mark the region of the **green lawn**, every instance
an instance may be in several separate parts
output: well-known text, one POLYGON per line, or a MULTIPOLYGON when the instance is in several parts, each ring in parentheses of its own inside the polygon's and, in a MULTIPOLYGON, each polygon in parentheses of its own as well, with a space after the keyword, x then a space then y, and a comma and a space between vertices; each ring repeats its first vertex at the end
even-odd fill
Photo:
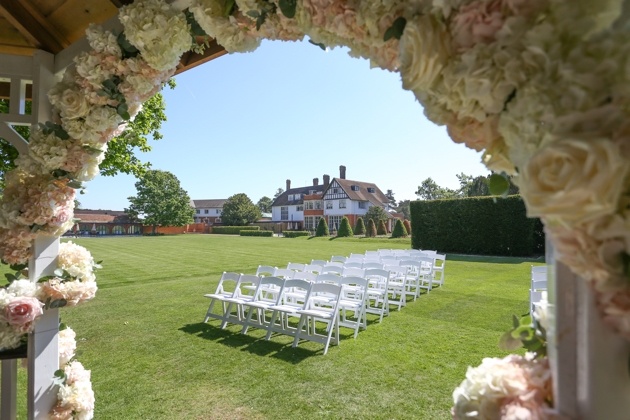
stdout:
POLYGON ((157 237, 89 238, 74 241, 90 249, 96 260, 103 260, 103 269, 98 272, 99 291, 95 300, 77 308, 62 309, 62 320, 77 332, 79 359, 91 372, 96 399, 95 419, 301 419, 305 418, 356 419, 448 419, 453 389, 463 380, 468 365, 478 365, 483 358, 507 354, 496 346, 501 333, 510 328, 511 315, 527 312, 530 265, 543 261, 507 258, 447 256, 445 285, 385 318, 381 324, 373 322, 353 340, 350 329, 342 329, 341 346, 332 346, 324 357, 321 344, 305 343, 293 350, 290 337, 277 336, 266 342, 262 331, 254 329, 242 336, 238 326, 220 330, 218 320, 201 323, 209 302, 202 295, 215 290, 221 271, 253 273, 259 264, 285 266, 287 262, 304 262, 382 248, 409 248, 409 240, 238 237, 214 235, 186 235, 157 237))

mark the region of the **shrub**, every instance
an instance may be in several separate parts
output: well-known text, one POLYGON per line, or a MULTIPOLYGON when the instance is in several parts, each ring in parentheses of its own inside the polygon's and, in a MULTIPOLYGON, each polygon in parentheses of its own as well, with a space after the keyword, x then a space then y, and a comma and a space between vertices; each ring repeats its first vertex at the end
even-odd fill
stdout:
POLYGON ((371 237, 375 237, 377 234, 377 232, 375 224, 373 219, 369 219, 367 229, 366 236, 371 237))
POLYGON ((397 219, 394 229, 393 229, 391 237, 394 238, 404 238, 408 236, 405 228, 401 220, 397 219))
POLYGON ((380 220, 378 225, 377 234, 380 235, 387 235, 387 229, 384 221, 382 220, 380 220))
POLYGON ((412 234, 411 225, 410 221, 406 219, 403 222, 405 228, 408 236, 412 234))
POLYGON ((212 226, 212 233, 217 234, 239 235, 241 231, 248 230, 256 231, 260 230, 260 226, 212 226))
POLYGON ((526 256, 545 253, 541 246, 544 235, 541 228, 542 224, 535 219, 527 218, 525 205, 519 195, 502 198, 492 197, 474 197, 459 199, 410 202, 412 229, 412 247, 416 249, 436 249, 442 252, 484 255, 526 256))
POLYGON ((366 228, 362 217, 358 217, 357 220, 354 231, 355 236, 356 235, 365 235, 366 233, 366 228))
POLYGON ((348 218, 344 216, 341 221, 337 234, 338 237, 351 237, 354 235, 353 234, 348 218))
POLYGON ((310 232, 308 231, 283 231, 282 233, 284 237, 289 238, 294 238, 304 236, 310 236, 310 232))
POLYGON ((330 235, 328 226, 326 221, 325 218, 321 217, 318 224, 315 236, 319 237, 324 236, 328 236, 330 235))
POLYGON ((241 230, 239 234, 241 235, 239 236, 251 236, 268 237, 272 237, 273 235, 273 231, 267 230, 259 231, 261 230, 241 230))

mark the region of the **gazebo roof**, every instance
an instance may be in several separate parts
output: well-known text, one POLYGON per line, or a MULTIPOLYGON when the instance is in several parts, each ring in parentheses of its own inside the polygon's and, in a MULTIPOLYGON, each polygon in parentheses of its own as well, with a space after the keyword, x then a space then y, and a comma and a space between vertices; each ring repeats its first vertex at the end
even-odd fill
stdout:
MULTIPOLYGON (((87 2, 83 0, 0 0, 0 54, 6 54, 30 56, 37 50, 43 50, 56 55, 84 37, 86 29, 90 23, 105 24, 117 20, 118 8, 133 2, 129 0, 91 0, 87 2)), ((202 55, 191 52, 184 54, 176 73, 180 73, 188 69, 218 57, 227 52, 213 40, 202 55)))

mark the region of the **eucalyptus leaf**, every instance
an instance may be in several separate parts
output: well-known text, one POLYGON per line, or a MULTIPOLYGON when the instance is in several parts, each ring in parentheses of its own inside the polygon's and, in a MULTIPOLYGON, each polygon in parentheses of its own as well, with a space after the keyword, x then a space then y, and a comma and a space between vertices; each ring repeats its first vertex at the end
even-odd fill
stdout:
POLYGON ((33 225, 31 225, 30 230, 31 228, 31 233, 35 233, 39 231, 43 226, 35 224, 33 225))
POLYGON ((236 8, 236 4, 235 0, 226 0, 225 2, 225 6, 223 12, 223 17, 227 17, 231 16, 234 12, 236 8))
POLYGON ((83 184, 79 181, 75 180, 70 180, 67 185, 72 188, 77 189, 83 188, 83 184))
POLYGON ((63 299, 59 299, 51 301, 49 305, 49 308, 53 309, 55 308, 59 308, 63 307, 67 305, 67 300, 62 298, 63 299))
POLYGON ((259 30, 266 20, 267 14, 262 12, 256 20, 256 29, 259 30))
POLYGON ((13 264, 9 265, 9 268, 15 271, 21 271, 27 268, 29 266, 26 264, 13 264))
POLYGON ((117 42, 123 54, 123 58, 131 58, 136 56, 139 54, 139 50, 129 42, 122 31, 117 38, 117 42))
POLYGON ((56 169, 51 172, 51 175, 56 178, 62 178, 66 177, 69 173, 70 172, 60 169, 56 169))
POLYGON ((383 40, 387 41, 393 38, 400 40, 404 31, 407 22, 404 17, 398 17, 392 24, 385 32, 383 40))
POLYGON ((260 12, 256 10, 251 10, 246 13, 246 14, 251 17, 257 19, 255 18, 259 18, 260 14, 260 12))
POLYGON ((509 190, 510 185, 508 180, 506 176, 494 173, 490 175, 488 184, 489 190, 492 195, 502 195, 502 196, 506 195, 509 190))
POLYGON ((322 43, 317 43, 309 39, 309 43, 313 44, 314 45, 319 47, 320 48, 325 51, 326 50, 326 46, 322 43))
POLYGON ((193 36, 206 36, 208 35, 199 24, 194 17, 194 14, 188 9, 187 8, 184 12, 186 17, 187 22, 190 26, 191 28, 191 32, 193 36))
POLYGON ((4 275, 6 279, 8 282, 12 282, 17 279, 15 275, 11 273, 5 273, 4 275))
POLYGON ((64 323, 60 323, 59 327, 59 331, 62 331, 68 328, 67 324, 64 323))
POLYGON ((283 15, 288 18, 294 18, 296 13, 297 4, 297 0, 279 0, 278 4, 283 15))

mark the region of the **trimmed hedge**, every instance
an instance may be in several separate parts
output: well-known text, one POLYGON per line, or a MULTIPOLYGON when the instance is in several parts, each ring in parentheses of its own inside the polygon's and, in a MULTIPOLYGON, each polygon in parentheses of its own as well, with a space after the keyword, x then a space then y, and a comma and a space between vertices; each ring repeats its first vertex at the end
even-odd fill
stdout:
POLYGON ((387 229, 384 221, 382 220, 381 219, 378 223, 377 232, 378 235, 387 235, 387 229))
POLYGON ((366 233, 366 228, 362 217, 358 217, 356 223, 354 231, 355 236, 356 235, 365 235, 366 233))
POLYGON ((345 215, 341 221, 337 234, 338 237, 351 237, 353 236, 353 232, 348 219, 345 215))
POLYGON ((241 230, 240 232, 240 236, 251 236, 268 237, 272 237, 273 235, 273 231, 267 230, 263 231, 257 230, 241 230))
POLYGON ((404 228, 403 222, 399 219, 397 219, 395 225, 394 229, 393 229, 391 237, 394 238, 404 238, 408 236, 408 234, 405 227, 404 228))
POLYGON ((328 226, 325 218, 324 217, 320 217, 316 231, 316 235, 317 237, 328 236, 330 235, 328 226))
POLYGON ((215 234, 239 235, 241 231, 259 231, 261 226, 218 226, 214 227, 213 225, 212 229, 212 233, 215 234))
POLYGON ((310 236, 310 232, 306 231, 283 231, 282 233, 284 237, 289 238, 293 238, 305 236, 310 236))
POLYGON ((540 220, 527 218, 525 206, 519 194, 503 198, 497 197, 476 197, 446 200, 418 201, 410 203, 412 235, 412 248, 417 249, 433 249, 443 252, 483 255, 526 256, 544 254, 544 234, 540 220))

